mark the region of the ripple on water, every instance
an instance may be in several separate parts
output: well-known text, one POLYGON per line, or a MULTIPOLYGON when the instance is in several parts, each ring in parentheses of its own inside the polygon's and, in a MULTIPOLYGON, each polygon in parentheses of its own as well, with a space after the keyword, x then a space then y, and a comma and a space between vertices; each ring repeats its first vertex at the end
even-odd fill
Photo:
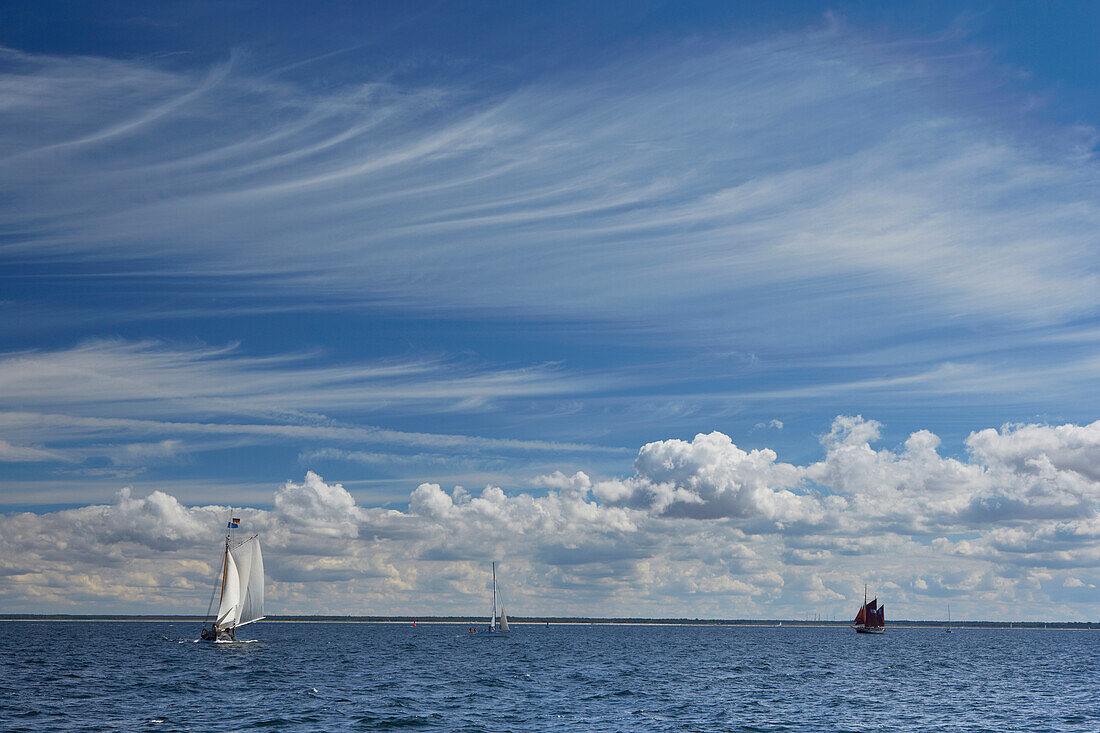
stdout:
POLYGON ((796 733, 854 731, 1100 731, 1097 687, 1100 634, 983 630, 945 636, 936 630, 892 629, 884 636, 866 639, 841 630, 708 627, 518 626, 510 639, 476 642, 463 634, 464 626, 422 625, 413 633, 398 624, 327 624, 322 637, 311 624, 257 624, 253 640, 224 644, 198 644, 169 624, 134 624, 134 645, 98 634, 96 624, 14 622, 0 638, 0 656, 8 667, 0 678, 0 730, 306 730, 561 731, 792 731, 796 733))

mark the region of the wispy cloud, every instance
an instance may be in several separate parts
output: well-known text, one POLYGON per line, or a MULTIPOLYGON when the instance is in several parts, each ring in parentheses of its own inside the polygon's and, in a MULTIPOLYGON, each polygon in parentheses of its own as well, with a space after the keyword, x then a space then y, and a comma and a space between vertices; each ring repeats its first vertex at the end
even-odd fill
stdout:
POLYGON ((692 311, 700 324, 736 314, 751 324, 791 323, 796 311, 810 329, 874 308, 878 329, 913 326, 913 314, 940 319, 968 317, 1050 322, 1094 311, 1095 274, 1079 265, 1099 219, 1096 172, 1070 142, 1038 150, 963 104, 933 104, 923 90, 950 73, 932 63, 913 63, 921 48, 872 48, 847 31, 835 29, 728 48, 671 49, 663 59, 628 59, 591 77, 540 82, 494 96, 475 96, 460 87, 404 88, 369 80, 319 95, 238 64, 225 64, 204 77, 129 62, 20 55, 4 79, 11 103, 0 124, 12 149, 27 151, 6 160, 0 186, 19 203, 0 222, 17 235, 3 247, 10 254, 35 259, 60 253, 124 270, 184 261, 197 278, 228 277, 234 289, 278 281, 276 296, 384 303, 405 307, 625 318, 692 311), (33 106, 46 124, 18 124, 33 106))
POLYGON ((238 347, 179 346, 158 342, 99 341, 67 349, 30 351, 0 356, 0 437, 0 461, 80 463, 101 456, 118 466, 135 466, 196 453, 264 443, 342 443, 362 452, 362 446, 397 446, 403 450, 430 449, 447 453, 554 452, 616 452, 615 448, 579 443, 388 429, 363 422, 364 414, 475 413, 494 408, 494 403, 586 392, 597 384, 547 368, 495 370, 476 364, 434 359, 388 360, 330 365, 320 353, 260 357, 244 355, 238 347))
POLYGON ((8 397, 0 399, 0 405, 65 405, 69 410, 125 403, 130 414, 179 414, 187 411, 210 414, 283 414, 325 410, 369 411, 385 404, 402 404, 405 410, 415 410, 417 403, 430 403, 434 412, 452 406, 474 411, 501 399, 575 393, 593 388, 595 383, 543 367, 507 370, 436 359, 381 360, 369 363, 329 364, 321 353, 284 354, 262 357, 244 355, 234 343, 224 347, 182 346, 153 342, 94 340, 72 348, 0 355, 0 386, 8 397))
POLYGON ((0 440, 0 462, 33 462, 56 461, 65 461, 69 458, 62 452, 49 450, 33 446, 13 444, 7 441, 0 440))
MULTIPOLYGON (((431 84, 398 83, 381 72, 325 87, 303 86, 255 56, 239 55, 205 70, 178 66, 171 59, 133 60, 30 54, 6 48, 0 80, 0 193, 12 204, 0 212, 0 261, 22 263, 20 311, 55 327, 72 308, 95 329, 118 320, 362 307, 443 319, 490 316, 525 323, 545 318, 584 323, 601 338, 647 335, 646 345, 718 348, 764 356, 775 378, 721 389, 736 399, 787 399, 870 390, 879 395, 947 394, 969 385, 1038 383, 1059 396, 1079 389, 1079 372, 1067 373, 1064 356, 1037 347, 1046 328, 1094 348, 1100 179, 1087 150, 1094 131, 1045 124, 1008 90, 986 83, 999 74, 972 55, 960 64, 957 37, 887 43, 837 24, 748 42, 667 43, 642 55, 625 54, 583 75, 557 74, 496 86, 440 73, 431 84), (78 304, 39 295, 33 277, 110 281, 110 297, 78 304), (151 286, 171 296, 151 307, 141 293, 151 286), (819 368, 847 360, 858 368, 840 375, 819 368), (964 342, 980 353, 958 356, 964 342)), ((255 392, 221 396, 217 365, 205 365, 211 390, 185 398, 250 414, 270 408, 264 387, 280 392, 286 411, 401 401, 469 410, 509 395, 576 391, 562 370, 501 370, 440 380, 427 363, 423 378, 410 377, 365 381, 345 367, 308 370, 324 389, 271 383, 281 369, 254 367, 255 392)), ((684 375, 670 367, 657 381, 672 384, 684 375)), ((171 383, 150 385, 177 400, 171 383)), ((59 404, 73 393, 59 384, 59 404)))

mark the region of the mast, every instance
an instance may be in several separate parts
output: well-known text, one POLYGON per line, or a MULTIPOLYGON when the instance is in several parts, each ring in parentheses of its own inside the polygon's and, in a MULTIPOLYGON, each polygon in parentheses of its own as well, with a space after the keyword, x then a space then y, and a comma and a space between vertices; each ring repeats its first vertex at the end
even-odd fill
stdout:
MULTIPOLYGON (((227 524, 227 533, 225 539, 225 551, 223 563, 223 567, 221 588, 219 596, 219 606, 224 597, 225 587, 228 570, 228 564, 230 560, 229 556, 231 536, 231 519, 227 524)), ((230 506, 230 518, 232 518, 232 509, 230 506)))
MULTIPOLYGON (((211 595, 206 614, 206 620, 204 620, 204 634, 206 621, 210 618, 214 605, 214 598, 217 594, 219 601, 219 607, 224 596, 228 572, 230 537, 231 533, 230 522, 227 525, 227 534, 225 540, 225 551, 223 557, 223 564, 220 582, 216 579, 211 595)), ((215 617, 214 628, 217 629, 217 620, 215 617)), ((230 518, 232 518, 232 510, 230 507, 230 518)))
POLYGON ((225 550, 223 558, 223 566, 221 584, 219 595, 219 605, 224 595, 225 587, 228 567, 229 555, 229 543, 227 539, 225 547, 225 550))
POLYGON ((493 601, 491 621, 491 630, 495 630, 496 626, 496 618, 497 614, 496 610, 497 588, 495 570, 495 560, 492 564, 493 592, 493 601))

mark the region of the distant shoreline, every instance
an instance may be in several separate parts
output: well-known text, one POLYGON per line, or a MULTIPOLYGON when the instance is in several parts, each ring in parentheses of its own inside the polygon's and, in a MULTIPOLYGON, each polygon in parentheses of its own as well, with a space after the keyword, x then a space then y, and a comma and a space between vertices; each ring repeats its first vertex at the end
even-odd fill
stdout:
MULTIPOLYGON (((848 628, 851 621, 830 621, 735 619, 668 619, 532 617, 510 619, 510 623, 517 625, 585 626, 589 625, 612 626, 717 626, 779 628, 848 628)), ((480 624, 486 621, 482 617, 346 616, 271 616, 264 619, 263 623, 346 623, 369 624, 480 624)), ((0 622, 36 621, 41 622, 183 623, 203 623, 206 619, 196 616, 154 615, 126 615, 9 614, 0 616, 0 622)), ((996 621, 964 621, 951 623, 951 629, 997 629, 1014 630, 1025 629, 1100 630, 1100 623, 1081 622, 1021 621, 1006 622, 996 621)), ((947 628, 947 622, 898 620, 887 623, 889 627, 943 629, 947 628)))

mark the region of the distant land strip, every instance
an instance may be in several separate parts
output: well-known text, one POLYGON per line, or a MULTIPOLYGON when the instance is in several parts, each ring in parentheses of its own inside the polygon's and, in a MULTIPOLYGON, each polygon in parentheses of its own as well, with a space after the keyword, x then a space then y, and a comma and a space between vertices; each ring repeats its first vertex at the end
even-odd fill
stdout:
MULTIPOLYGON (((852 621, 792 619, 711 619, 689 618, 604 618, 564 617, 509 617, 510 624, 676 626, 833 627, 848 627, 852 621)), ((289 623, 380 623, 403 624, 421 623, 454 624, 481 624, 487 620, 479 616, 361 616, 273 615, 265 617, 264 622, 289 623)), ((0 613, 0 621, 139 622, 200 623, 208 620, 201 616, 180 615, 14 614, 0 613)), ((1100 630, 1100 622, 1037 621, 953 621, 950 628, 1057 629, 1100 630)), ((947 628, 947 622, 940 620, 896 620, 888 622, 887 627, 932 628, 947 628)))

